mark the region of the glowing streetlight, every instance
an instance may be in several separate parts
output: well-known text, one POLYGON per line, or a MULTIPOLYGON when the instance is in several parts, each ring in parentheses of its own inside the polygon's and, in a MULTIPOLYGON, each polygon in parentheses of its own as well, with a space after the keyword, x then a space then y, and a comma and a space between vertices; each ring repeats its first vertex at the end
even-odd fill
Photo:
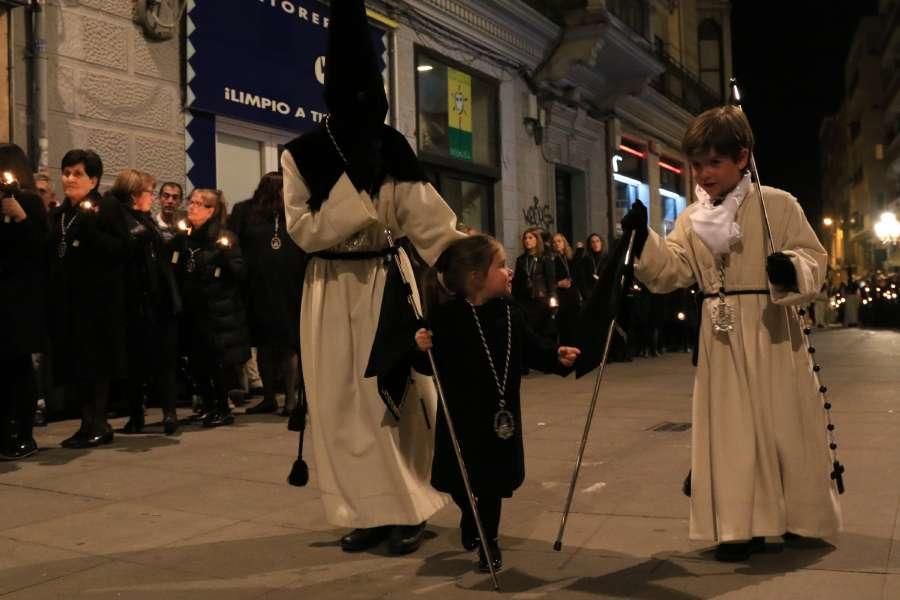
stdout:
POLYGON ((879 240, 885 245, 892 245, 900 242, 900 222, 898 222, 896 215, 892 212, 885 212, 880 215, 879 221, 874 226, 875 233, 879 240))
POLYGON ((825 217, 823 220, 823 225, 826 227, 830 227, 832 226, 834 222, 832 218, 830 217, 825 217))

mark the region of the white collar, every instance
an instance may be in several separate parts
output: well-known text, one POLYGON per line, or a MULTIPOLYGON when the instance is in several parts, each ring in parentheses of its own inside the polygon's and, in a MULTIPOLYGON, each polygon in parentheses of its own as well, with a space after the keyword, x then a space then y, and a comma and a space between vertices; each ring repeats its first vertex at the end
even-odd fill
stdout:
POLYGON ((739 225, 735 220, 737 212, 746 196, 751 184, 750 174, 746 173, 736 187, 726 195, 725 199, 718 205, 714 205, 708 193, 703 190, 699 185, 695 186, 695 193, 698 199, 700 206, 689 214, 694 231, 714 255, 724 255, 729 253, 734 245, 741 239, 742 233, 739 225))

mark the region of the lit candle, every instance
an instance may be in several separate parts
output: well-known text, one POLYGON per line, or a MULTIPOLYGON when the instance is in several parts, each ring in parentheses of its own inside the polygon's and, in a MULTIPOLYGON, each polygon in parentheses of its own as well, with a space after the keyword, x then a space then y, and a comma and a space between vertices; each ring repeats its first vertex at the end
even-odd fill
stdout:
MULTIPOLYGON (((12 172, 6 170, 3 174, 2 198, 10 197, 14 197, 15 193, 19 188, 18 183, 12 172)), ((10 223, 12 219, 9 215, 4 215, 4 223, 10 223)))
POLYGON ((83 200, 80 204, 80 208, 83 210, 88 211, 93 211, 94 209, 94 205, 91 201, 86 199, 87 200, 83 200))
POLYGON ((217 243, 223 247, 227 247, 226 248, 230 246, 230 241, 227 237, 223 236, 217 240, 217 243))
POLYGON ((551 297, 549 302, 549 306, 552 308, 557 308, 559 305, 558 301, 556 297, 551 297))

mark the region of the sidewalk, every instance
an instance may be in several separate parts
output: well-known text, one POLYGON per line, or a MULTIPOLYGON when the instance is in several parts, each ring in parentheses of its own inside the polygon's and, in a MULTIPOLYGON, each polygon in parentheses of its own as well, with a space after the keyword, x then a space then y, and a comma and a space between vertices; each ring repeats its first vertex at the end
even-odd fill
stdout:
MULTIPOLYGON (((505 566, 499 577, 505 595, 517 599, 635 598, 648 599, 737 598, 900 599, 900 550, 896 548, 900 479, 900 332, 848 329, 816 338, 824 382, 830 387, 848 492, 842 498, 846 530, 829 545, 755 556, 749 564, 727 565, 713 561, 709 545, 687 540, 688 503, 680 488, 690 462, 690 434, 676 424, 689 422, 692 373, 689 354, 676 354, 608 366, 562 552, 552 549, 592 389, 593 376, 578 380, 535 375, 525 381, 527 480, 504 508, 501 535, 505 566)), ((457 509, 448 506, 429 523, 430 536, 419 552, 405 557, 389 557, 383 550, 351 555, 341 552, 336 540, 345 532, 325 524, 313 473, 309 487, 293 488, 284 483, 296 450, 296 435, 287 432, 282 417, 239 416, 235 426, 211 430, 189 427, 173 439, 157 434, 117 436, 114 445, 91 451, 62 450, 57 444, 78 427, 75 422, 54 423, 37 434, 42 453, 22 463, 0 463, 0 588, 2 599, 96 598, 335 599, 491 598, 489 578, 474 571, 474 557, 459 548, 457 509)), ((155 408, 147 417, 152 424, 160 418, 155 408)))

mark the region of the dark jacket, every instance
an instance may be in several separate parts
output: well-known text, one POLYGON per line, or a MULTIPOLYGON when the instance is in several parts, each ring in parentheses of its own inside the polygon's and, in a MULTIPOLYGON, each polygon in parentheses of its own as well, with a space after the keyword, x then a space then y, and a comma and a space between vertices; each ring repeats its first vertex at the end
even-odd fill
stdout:
POLYGON ((128 247, 125 270, 125 289, 129 356, 142 358, 131 362, 129 369, 131 376, 157 372, 164 366, 163 361, 175 362, 176 356, 168 356, 162 349, 170 346, 162 339, 171 331, 182 306, 181 298, 171 265, 172 252, 169 244, 165 243, 158 226, 150 214, 122 207, 128 234, 128 247))
POLYGON ((249 337, 240 286, 245 276, 245 263, 235 235, 211 219, 188 235, 182 234, 176 237, 173 243, 176 276, 182 293, 183 305, 183 319, 182 336, 189 354, 204 361, 213 360, 224 365, 242 364, 250 358, 249 337), (219 243, 220 237, 228 240, 228 246, 219 243))
MULTIPOLYGON (((520 402, 520 383, 524 367, 563 374, 567 371, 559 364, 556 346, 548 343, 530 330, 520 309, 508 299, 493 300, 476 308, 498 376, 502 378, 507 354, 507 306, 511 309, 512 325, 511 349, 506 387, 506 409, 512 413, 515 425, 514 435, 508 439, 499 438, 494 429, 494 419, 499 407, 499 395, 470 306, 464 299, 456 299, 435 308, 430 316, 431 328, 434 334, 434 354, 449 408, 475 494, 493 494, 508 497, 522 484, 525 475, 522 416, 520 402)), ((442 411, 438 411, 431 483, 435 489, 450 493, 465 493, 442 411)), ((429 374, 430 370, 424 353, 418 352, 419 360, 416 369, 429 374)))
POLYGON ((577 261, 575 265, 575 283, 584 301, 588 300, 593 293, 595 285, 601 274, 607 261, 607 257, 606 253, 595 254, 588 249, 577 261))
POLYGON ((54 355, 54 380, 59 384, 88 383, 106 379, 117 379, 125 376, 127 363, 123 271, 128 235, 122 211, 117 201, 110 198, 91 198, 100 207, 96 213, 73 207, 68 200, 51 212, 51 233, 49 247, 50 267, 49 304, 51 349, 54 355), (62 229, 64 222, 68 226, 64 237, 62 229))
POLYGON ((276 244, 276 213, 256 210, 251 199, 234 205, 229 221, 229 227, 236 235, 246 263, 247 276, 243 288, 251 341, 254 347, 272 347, 299 352, 299 326, 301 297, 305 264, 305 255, 286 232, 284 209, 280 209, 277 214, 278 234, 276 244))
POLYGON ((524 253, 517 258, 514 274, 512 288, 513 296, 521 302, 532 300, 540 300, 545 303, 556 293, 556 277, 554 263, 549 255, 534 256, 524 253))
POLYGON ((20 191, 14 195, 26 214, 26 219, 19 223, 6 223, 0 217, 0 326, 2 341, 0 345, 0 359, 8 358, 40 352, 44 350, 46 335, 45 290, 47 275, 47 265, 45 247, 48 225, 47 216, 41 198, 32 192, 20 191))

